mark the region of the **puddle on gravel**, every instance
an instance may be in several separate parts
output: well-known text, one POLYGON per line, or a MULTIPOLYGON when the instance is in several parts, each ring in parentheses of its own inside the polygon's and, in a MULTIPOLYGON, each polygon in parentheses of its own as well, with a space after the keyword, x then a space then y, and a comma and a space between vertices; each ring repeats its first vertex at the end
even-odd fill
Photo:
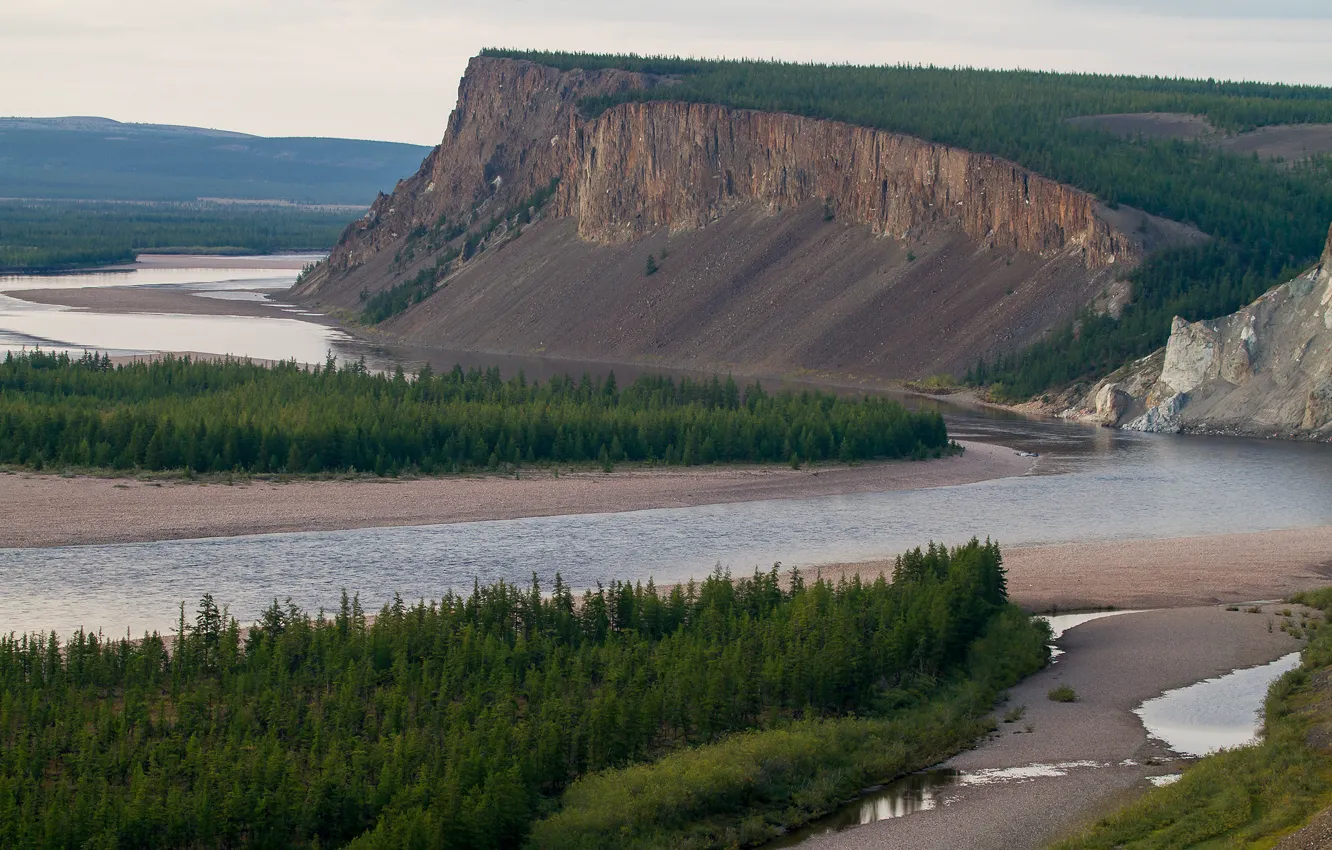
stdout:
POLYGON ((1136 610, 1112 610, 1106 611, 1075 613, 1055 615, 1044 615, 1040 617, 1050 624, 1053 638, 1057 640, 1068 630, 1079 625, 1095 620, 1125 614, 1140 613, 1136 610))
POLYGON ((763 850, 775 850, 800 846, 816 836, 837 832, 871 823, 900 817, 948 805, 953 801, 944 797, 947 788, 988 785, 1065 776, 1072 770, 1104 768, 1109 765, 1094 761, 1071 761, 1056 763, 1035 763, 1023 766, 962 771, 940 768, 908 775, 868 793, 833 814, 807 825, 763 846, 763 850))
POLYGON ((1053 778, 1065 776, 1071 770, 1082 768, 1100 768, 1108 765, 1094 761, 1082 760, 1056 763, 1037 763, 1015 767, 984 769, 959 773, 956 778, 957 784, 966 786, 995 784, 1012 781, 1019 781, 1043 778, 1053 778))
POLYGON ((1261 728, 1261 712, 1268 688, 1275 679, 1300 665, 1300 654, 1296 651, 1268 664, 1236 671, 1183 688, 1167 692, 1142 704, 1135 712, 1141 719, 1150 736, 1162 741, 1178 754, 1200 757, 1221 749, 1244 746, 1256 740, 1261 728))
MULTIPOLYGON (((1053 641, 1057 641, 1067 630, 1094 620, 1125 614, 1140 613, 1140 610, 1118 610, 1064 614, 1060 615, 1046 615, 1040 616, 1050 624, 1053 641)), ((1051 657, 1052 663, 1064 654, 1063 650, 1052 644, 1051 649, 1051 657)))
POLYGON ((904 816, 920 811, 928 811, 938 807, 940 790, 953 784, 960 776, 956 770, 936 769, 908 775, 878 788, 832 814, 791 832, 763 846, 763 850, 776 850, 798 846, 818 835, 836 832, 870 823, 904 816))

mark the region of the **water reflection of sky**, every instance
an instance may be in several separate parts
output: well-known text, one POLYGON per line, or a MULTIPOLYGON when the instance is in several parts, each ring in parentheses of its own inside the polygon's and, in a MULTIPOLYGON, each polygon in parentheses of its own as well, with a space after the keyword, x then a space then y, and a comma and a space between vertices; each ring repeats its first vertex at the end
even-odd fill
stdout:
MULTIPOLYGON (((32 349, 79 351, 93 349, 123 354, 169 351, 224 354, 268 360, 295 360, 306 363, 320 363, 331 351, 342 360, 355 359, 364 353, 350 336, 337 329, 300 318, 311 314, 291 308, 291 318, 250 317, 145 313, 107 313, 28 302, 0 294, 0 351, 32 349)), ((163 289, 226 300, 262 300, 291 286, 299 270, 284 267, 235 269, 142 267, 131 270, 55 275, 0 276, 0 293, 36 289, 78 289, 132 286, 163 289)), ((275 258, 274 266, 291 265, 291 257, 275 258)), ((250 262, 262 262, 263 258, 249 258, 250 262)))
POLYGON ((1263 725, 1261 715, 1268 687, 1279 676, 1299 666, 1300 653, 1292 653, 1269 664, 1240 670, 1166 693, 1145 703, 1136 710, 1149 734, 1165 743, 1174 751, 1184 755, 1203 756, 1224 748, 1240 747, 1255 742, 1263 725))

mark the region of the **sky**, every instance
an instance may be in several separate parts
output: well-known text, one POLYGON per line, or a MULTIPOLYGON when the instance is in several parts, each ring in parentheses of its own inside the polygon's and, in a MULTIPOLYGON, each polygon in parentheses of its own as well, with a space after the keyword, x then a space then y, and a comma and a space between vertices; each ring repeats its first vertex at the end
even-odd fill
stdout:
POLYGON ((53 0, 0 0, 0 116, 94 115, 128 121, 193 125, 276 136, 335 136, 436 144, 442 134, 468 58, 486 46, 879 64, 916 63, 1221 78, 1332 85, 1332 0, 950 0, 933 4, 909 0, 680 0, 646 3, 629 0, 53 0))

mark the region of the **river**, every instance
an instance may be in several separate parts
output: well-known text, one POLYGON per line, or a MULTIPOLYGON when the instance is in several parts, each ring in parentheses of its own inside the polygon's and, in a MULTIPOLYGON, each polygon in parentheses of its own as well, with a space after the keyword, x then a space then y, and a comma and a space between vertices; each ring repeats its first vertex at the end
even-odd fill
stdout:
MULTIPOLYGON (((978 533, 1010 546, 1229 533, 1322 525, 1332 522, 1332 446, 1257 440, 1143 435, 941 405, 953 436, 1040 452, 1035 471, 1027 476, 936 489, 405 528, 387 528, 49 549, 0 549, 0 632, 54 629, 64 634, 79 626, 116 635, 170 627, 180 601, 191 605, 206 591, 246 623, 275 598, 290 599, 306 609, 335 608, 342 588, 359 595, 368 608, 377 608, 397 593, 409 601, 472 588, 473 582, 528 582, 534 572, 548 588, 557 572, 578 588, 615 578, 669 582, 702 576, 718 565, 740 574, 780 562, 805 566, 880 558, 932 541, 958 543, 978 533)), ((207 350, 210 339, 237 343, 230 353, 266 357, 290 344, 289 358, 321 332, 317 345, 345 346, 341 356, 359 356, 356 341, 337 330, 294 314, 292 320, 237 319, 241 323, 269 320, 262 333, 202 338, 190 350, 207 350), (250 339, 265 339, 263 351, 244 347, 250 339)), ((57 339, 70 348, 103 343, 112 337, 37 334, 35 324, 0 305, 0 334, 57 339)), ((204 285, 241 291, 256 288, 253 278, 218 281, 219 271, 171 270, 172 286, 204 285)), ((116 347, 138 351, 174 348, 166 331, 126 340, 116 347)), ((552 362, 510 357, 504 365, 537 375, 552 370, 552 362)), ((295 270, 260 277, 271 293, 294 278, 295 270)), ((56 278, 14 285, 9 279, 0 288, 12 290, 63 283, 56 278)), ((102 324, 113 325, 136 316, 104 314, 102 324)), ((165 327, 177 320, 220 317, 155 316, 165 327)))

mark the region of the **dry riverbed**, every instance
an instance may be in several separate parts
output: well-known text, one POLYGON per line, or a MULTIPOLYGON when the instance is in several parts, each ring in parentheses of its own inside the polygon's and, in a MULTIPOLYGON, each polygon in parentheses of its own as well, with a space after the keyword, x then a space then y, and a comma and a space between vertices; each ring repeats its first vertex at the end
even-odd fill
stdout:
POLYGON ((1032 463, 1004 447, 968 443, 964 455, 925 462, 882 462, 849 466, 832 465, 794 470, 786 466, 630 469, 613 472, 521 472, 520 479, 497 475, 406 480, 246 481, 233 484, 203 484, 179 480, 158 481, 17 473, 0 475, 0 503, 12 506, 0 535, 0 547, 34 547, 244 535, 249 534, 431 524, 632 510, 948 486, 1025 474, 1032 463))
POLYGON ((903 846, 921 850, 967 847, 973 850, 1018 850, 1041 847, 1148 788, 1148 777, 1175 773, 1188 763, 1148 736, 1133 709, 1161 693, 1240 668, 1258 666, 1300 649, 1304 643, 1268 624, 1280 621, 1271 605, 1256 614, 1210 606, 1129 613, 1089 622, 1067 631, 1058 643, 1066 653, 1054 664, 1011 689, 1009 700, 997 714, 1025 705, 1023 716, 1014 723, 999 723, 996 735, 941 766, 962 772, 961 780, 938 791, 933 809, 813 838, 801 846, 813 850, 863 850, 903 846), (1063 684, 1075 689, 1077 702, 1061 703, 1047 699, 1048 690, 1063 684))
MULTIPOLYGON (((292 319, 294 307, 273 300, 242 300, 232 297, 217 297, 217 293, 205 293, 168 287, 132 286, 18 290, 5 292, 7 296, 28 302, 112 314, 142 313, 161 314, 227 316, 292 319)), ((300 319, 331 325, 333 321, 324 316, 302 311, 300 319)), ((256 290, 228 290, 225 294, 261 294, 256 290)))

